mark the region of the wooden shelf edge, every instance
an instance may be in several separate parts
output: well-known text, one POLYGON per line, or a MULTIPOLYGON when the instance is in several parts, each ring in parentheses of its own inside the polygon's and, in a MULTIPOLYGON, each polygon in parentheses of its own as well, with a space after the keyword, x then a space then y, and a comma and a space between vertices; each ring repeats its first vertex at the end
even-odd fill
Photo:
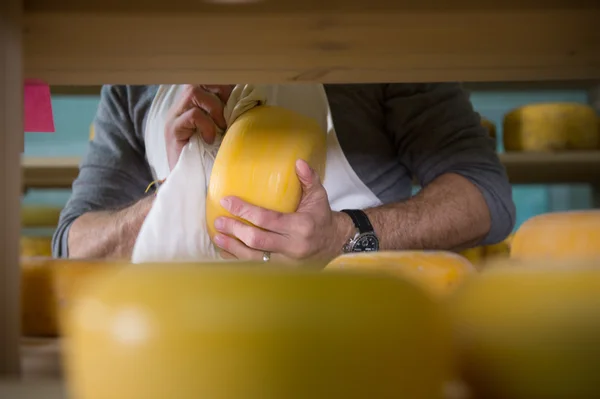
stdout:
MULTIPOLYGON (((600 184, 600 151, 574 151, 559 153, 499 153, 499 158, 506 168, 511 184, 557 184, 580 183, 600 184)), ((29 188, 46 188, 67 189, 71 188, 73 180, 77 177, 79 170, 80 157, 23 157, 22 162, 24 187, 29 188)))

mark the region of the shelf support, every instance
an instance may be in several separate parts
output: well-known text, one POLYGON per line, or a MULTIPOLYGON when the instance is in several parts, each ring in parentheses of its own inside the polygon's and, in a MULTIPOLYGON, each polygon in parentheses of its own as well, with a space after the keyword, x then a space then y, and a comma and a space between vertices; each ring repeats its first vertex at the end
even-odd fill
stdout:
POLYGON ((23 149, 24 138, 23 127, 23 95, 21 31, 22 27, 22 0, 1 0, 0 5, 0 210, 0 378, 19 376, 20 372, 19 347, 20 323, 20 289, 19 254, 20 219, 19 215, 21 187, 20 156, 23 149))
MULTIPOLYGON (((600 128, 600 83, 591 88, 588 93, 588 97, 590 105, 595 108, 598 114, 599 118, 599 130, 600 128)), ((595 209, 600 209, 600 182, 597 181, 592 184, 592 207, 595 209)))

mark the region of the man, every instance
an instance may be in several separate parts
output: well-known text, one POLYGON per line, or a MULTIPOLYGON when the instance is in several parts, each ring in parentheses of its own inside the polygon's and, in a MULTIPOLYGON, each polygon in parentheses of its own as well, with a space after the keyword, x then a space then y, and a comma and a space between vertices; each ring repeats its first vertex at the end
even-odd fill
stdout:
MULTIPOLYGON (((475 245, 497 243, 509 235, 514 225, 515 211, 510 184, 489 138, 461 85, 454 83, 421 84, 325 85, 326 92, 341 148, 353 171, 382 205, 344 212, 331 210, 326 191, 318 178, 302 160, 297 161, 297 173, 303 187, 303 195, 298 211, 292 214, 280 214, 245 203, 238 198, 226 198, 222 203, 230 212, 254 223, 259 229, 228 218, 217 220, 215 243, 227 257, 268 261, 271 256, 280 260, 329 259, 347 251, 417 249, 438 249, 457 250, 475 245), (424 189, 411 198, 413 176, 417 179, 424 189)), ((58 257, 128 258, 145 217, 152 205, 154 196, 145 194, 146 187, 154 179, 145 155, 144 128, 148 111, 158 86, 104 86, 95 122, 96 136, 89 146, 53 239, 53 253, 58 257)), ((217 126, 224 128, 223 107, 233 86, 189 85, 169 114, 165 134, 169 165, 173 167, 190 136, 197 133, 207 142, 213 142, 217 126)))

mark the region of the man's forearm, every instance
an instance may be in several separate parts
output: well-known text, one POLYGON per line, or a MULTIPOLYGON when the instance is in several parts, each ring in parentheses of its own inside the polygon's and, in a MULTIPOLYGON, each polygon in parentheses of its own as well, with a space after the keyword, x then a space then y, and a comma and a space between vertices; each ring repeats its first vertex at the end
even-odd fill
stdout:
POLYGON ((68 236, 69 258, 96 258, 129 259, 131 255, 137 236, 145 218, 151 208, 154 196, 149 196, 124 209, 113 211, 88 212, 77 218, 70 227, 68 236))
MULTIPOLYGON (((365 210, 380 241, 380 250, 425 249, 460 250, 478 242, 486 236, 491 226, 491 218, 485 199, 477 187, 463 177, 455 174, 446 174, 437 178, 417 195, 409 200, 399 203, 389 204, 365 210)), ((346 236, 351 236, 352 225, 348 218, 345 224, 346 236)))

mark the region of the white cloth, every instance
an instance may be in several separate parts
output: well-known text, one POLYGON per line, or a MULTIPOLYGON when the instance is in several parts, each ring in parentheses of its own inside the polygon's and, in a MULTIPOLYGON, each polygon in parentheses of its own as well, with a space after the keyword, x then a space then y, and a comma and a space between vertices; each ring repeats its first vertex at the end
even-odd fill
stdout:
MULTIPOLYGON (((165 85, 160 87, 150 109, 146 122, 145 137, 147 158, 156 179, 168 178, 159 191, 152 208, 142 226, 134 247, 132 262, 198 261, 219 259, 218 252, 210 240, 206 229, 205 202, 208 182, 220 140, 209 146, 196 135, 184 148, 177 164, 173 170, 169 171, 164 135, 167 113, 176 100, 183 86, 177 85, 165 85)), ((357 176, 341 150, 333 124, 326 94, 323 85, 237 85, 225 108, 224 116, 228 126, 242 113, 260 103, 282 106, 313 118, 319 122, 327 134, 327 162, 324 183, 333 211, 348 208, 360 209, 380 205, 380 201, 357 176)))

